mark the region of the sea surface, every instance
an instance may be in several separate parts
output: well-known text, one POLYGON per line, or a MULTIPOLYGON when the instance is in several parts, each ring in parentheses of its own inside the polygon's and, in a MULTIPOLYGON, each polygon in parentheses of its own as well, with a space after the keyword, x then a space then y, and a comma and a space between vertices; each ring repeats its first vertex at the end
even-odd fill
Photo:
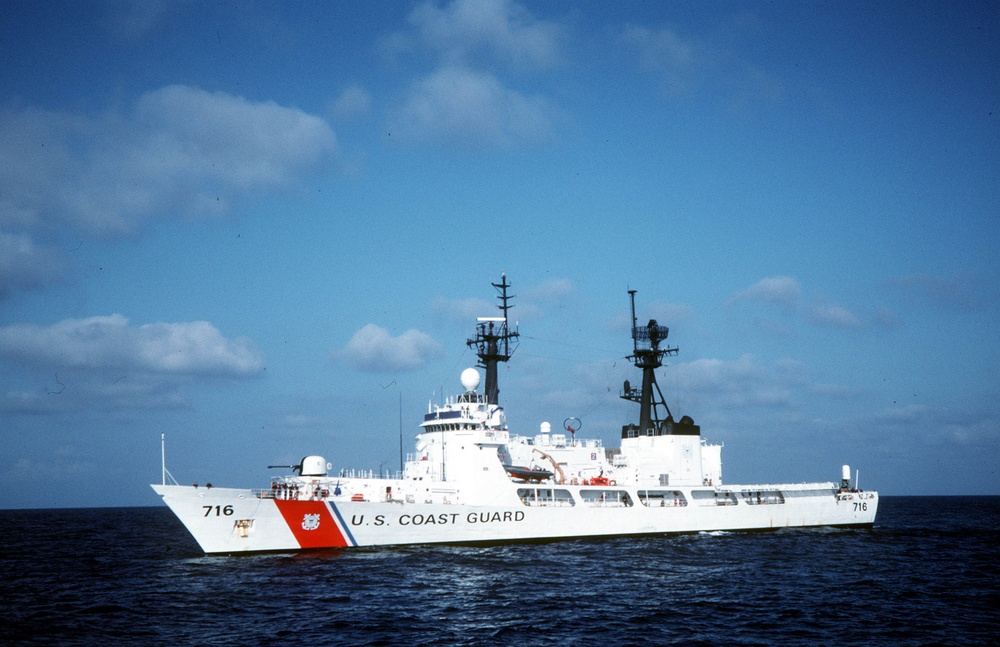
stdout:
POLYGON ((597 540, 486 547, 435 546, 206 558, 167 507, 1 511, 0 636, 1 645, 310 645, 602 645, 835 645, 997 645, 1000 635, 1000 497, 883 497, 875 527, 869 530, 806 529, 759 533, 714 533, 652 538, 597 540))

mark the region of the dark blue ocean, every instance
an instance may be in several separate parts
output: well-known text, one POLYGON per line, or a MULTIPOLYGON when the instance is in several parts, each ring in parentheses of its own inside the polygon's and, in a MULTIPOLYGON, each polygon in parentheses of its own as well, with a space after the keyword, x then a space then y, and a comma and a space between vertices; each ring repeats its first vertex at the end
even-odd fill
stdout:
POLYGON ((233 557, 205 557, 166 507, 143 508, 1 511, 0 645, 404 645, 819 645, 996 645, 1000 637, 1000 497, 883 497, 875 529, 868 530, 788 530, 769 533, 730 533, 487 547, 415 547, 233 557))

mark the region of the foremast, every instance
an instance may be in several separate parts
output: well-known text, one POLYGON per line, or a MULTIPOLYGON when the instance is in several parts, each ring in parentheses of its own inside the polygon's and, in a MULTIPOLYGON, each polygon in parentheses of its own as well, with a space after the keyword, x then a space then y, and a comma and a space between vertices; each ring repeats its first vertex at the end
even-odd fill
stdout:
POLYGON ((502 312, 502 317, 480 317, 476 326, 476 335, 467 341, 468 347, 475 347, 479 362, 478 366, 485 369, 485 395, 489 404, 498 405, 498 392, 497 363, 508 361, 516 348, 516 340, 520 337, 515 325, 512 331, 508 323, 508 312, 513 307, 509 302, 512 297, 506 292, 510 285, 506 280, 506 275, 502 274, 500 283, 490 283, 499 293, 497 299, 501 301, 497 308, 502 312))
POLYGON ((640 416, 638 428, 632 425, 626 426, 626 432, 638 432, 638 435, 653 435, 652 429, 662 431, 663 424, 668 421, 673 422, 672 415, 656 381, 655 370, 661 367, 664 356, 678 354, 678 347, 661 346, 669 334, 669 327, 659 325, 655 319, 651 319, 646 326, 638 326, 635 311, 635 290, 628 290, 631 302, 633 354, 627 357, 642 371, 642 389, 634 389, 628 380, 625 381, 621 398, 638 403, 640 407, 640 416), (660 412, 661 406, 667 417, 661 417, 660 412))

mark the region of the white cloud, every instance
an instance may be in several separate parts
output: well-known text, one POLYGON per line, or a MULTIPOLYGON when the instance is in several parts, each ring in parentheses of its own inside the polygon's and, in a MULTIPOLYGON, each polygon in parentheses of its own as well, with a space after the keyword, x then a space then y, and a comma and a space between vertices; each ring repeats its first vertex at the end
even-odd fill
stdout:
POLYGON ((928 275, 911 275, 890 280, 888 284, 906 293, 916 293, 931 303, 948 308, 958 307, 964 309, 971 309, 976 307, 984 301, 983 294, 984 282, 980 277, 970 274, 960 274, 948 277, 940 277, 928 275))
POLYGON ((794 329, 790 324, 789 315, 797 315, 813 326, 851 330, 861 330, 878 328, 889 329, 898 326, 898 316, 891 310, 884 306, 853 308, 825 299, 802 299, 802 287, 798 280, 787 276, 775 276, 762 279, 744 290, 733 294, 727 301, 729 305, 742 301, 775 307, 772 313, 776 317, 756 315, 750 319, 755 326, 777 336, 786 337, 794 335, 794 329))
POLYGON ((209 322, 161 323, 131 326, 125 317, 115 314, 84 319, 68 319, 50 326, 27 324, 12 325, 0 328, 0 357, 34 367, 45 367, 56 371, 63 369, 103 370, 108 369, 154 375, 192 375, 234 377, 246 377, 260 374, 264 369, 264 357, 252 342, 245 338, 227 339, 209 322))
POLYGON ((7 267, 11 257, 5 254, 0 273, 0 295, 52 282, 59 274, 54 254, 34 243, 34 239, 68 231, 81 235, 112 237, 135 234, 143 221, 153 217, 186 217, 224 214, 249 192, 290 186, 298 176, 336 148, 335 136, 326 121, 297 109, 174 84, 142 95, 131 109, 90 116, 26 107, 0 108, 0 228, 8 232, 0 245, 8 252, 14 247, 18 260, 26 260, 16 272, 7 267))
POLYGON ((175 84, 140 96, 131 112, 90 117, 33 109, 9 109, 0 112, 0 223, 39 232, 67 225, 79 232, 114 236, 133 232, 142 220, 154 215, 195 215, 222 210, 237 194, 255 188, 285 186, 294 180, 296 174, 335 148, 335 137, 325 121, 300 110, 175 84))
POLYGON ((874 413, 871 426, 883 431, 887 434, 905 434, 909 444, 916 440, 926 444, 944 444, 951 450, 957 445, 984 447, 994 446, 1000 438, 1000 421, 993 411, 970 409, 933 408, 925 404, 910 404, 890 407, 874 413))
POLYGON ((332 107, 333 113, 338 117, 346 119, 355 118, 367 115, 371 110, 373 100, 370 93, 359 85, 351 85, 343 90, 333 102, 332 107))
POLYGON ((661 302, 652 302, 643 308, 650 318, 656 319, 660 325, 670 326, 679 323, 684 323, 692 321, 695 317, 693 308, 687 304, 673 304, 661 302))
POLYGON ((962 445, 980 448, 982 447, 995 446, 1000 437, 1000 421, 991 411, 980 415, 966 415, 965 419, 946 421, 942 426, 942 441, 947 442, 953 442, 962 445))
MULTIPOLYGON (((557 311, 571 306, 577 289, 574 283, 570 279, 555 278, 546 280, 521 292, 510 292, 511 297, 523 296, 524 299, 512 299, 512 308, 508 315, 511 321, 516 323, 520 320, 538 321, 547 316, 549 312, 557 311)), ((496 301, 487 313, 488 316, 500 316, 497 306, 500 301, 496 301)))
POLYGON ((809 313, 809 318, 811 322, 817 325, 830 327, 850 329, 858 329, 866 327, 860 318, 844 306, 832 303, 821 303, 810 306, 809 313))
POLYGON ((761 406, 771 407, 791 405, 793 398, 792 388, 800 383, 799 370, 791 370, 782 362, 771 368, 759 365, 752 355, 744 355, 736 360, 703 359, 675 365, 672 370, 676 373, 677 383, 688 397, 705 397, 721 405, 730 407, 761 406))
POLYGON ((570 279, 560 278, 554 278, 546 280, 527 291, 526 296, 534 299, 548 301, 562 301, 576 293, 576 286, 570 279))
POLYGON ((464 146, 495 145, 503 146, 525 141, 530 142, 550 137, 552 129, 548 114, 550 109, 547 101, 540 97, 528 97, 505 87, 493 74, 461 67, 445 67, 418 81, 412 86, 404 103, 394 114, 391 121, 391 130, 409 140, 443 140, 464 146))
POLYGON ((144 95, 137 104, 136 123, 142 131, 136 143, 152 149, 132 152, 140 161, 151 163, 150 173, 154 170, 162 173, 165 166, 177 178, 182 179, 187 175, 221 180, 228 186, 247 188, 260 184, 280 186, 289 182, 297 169, 316 160, 324 153, 335 148, 335 138, 327 123, 321 119, 297 109, 280 106, 272 101, 256 102, 221 92, 211 93, 187 86, 173 85, 144 95))
POLYGON ((718 359, 702 359, 675 365, 674 370, 679 374, 678 378, 683 380, 686 387, 707 391, 720 391, 729 389, 734 382, 744 382, 760 378, 761 370, 750 355, 743 355, 740 359, 733 361, 726 361, 718 359))
POLYGON ((637 53, 640 63, 659 77, 668 93, 675 96, 688 96, 703 90, 718 91, 732 109, 758 104, 771 105, 785 96, 785 85, 781 78, 738 52, 730 50, 729 43, 744 36, 758 42, 763 37, 757 20, 738 20, 713 33, 707 33, 701 38, 689 37, 670 27, 653 28, 633 25, 622 30, 622 40, 637 53))
POLYGON ((655 30, 640 26, 631 26, 624 31, 623 39, 637 49, 643 64, 661 74, 668 88, 673 92, 686 91, 697 76, 696 72, 704 66, 704 54, 700 51, 700 47, 693 40, 685 39, 670 28, 663 28, 655 30))
POLYGON ((887 423, 900 424, 911 424, 928 418, 931 413, 929 407, 924 404, 909 404, 911 405, 899 406, 885 409, 876 413, 875 418, 879 421, 887 423))
POLYGON ((258 375, 264 371, 264 358, 253 343, 245 338, 227 339, 208 322, 162 323, 133 326, 122 315, 67 320, 48 326, 20 324, 0 328, 0 360, 23 367, 14 379, 25 385, 0 396, 0 411, 24 414, 43 414, 87 410, 119 411, 123 410, 177 408, 189 404, 183 388, 197 378, 245 378, 258 375))
POLYGON ((64 261, 62 254, 53 249, 37 245, 31 238, 25 235, 9 234, 0 231, 0 301, 13 292, 40 288, 57 280, 63 275, 64 261))
POLYGON ((368 324, 355 334, 344 349, 333 353, 334 358, 342 357, 359 370, 373 372, 411 371, 420 369, 430 360, 443 355, 443 348, 439 343, 426 334, 414 329, 409 330, 394 338, 385 329, 373 324, 368 324))
POLYGON ((519 4, 505 0, 457 0, 440 9, 434 3, 425 3, 416 7, 409 18, 423 43, 434 49, 447 63, 468 63, 482 55, 491 61, 496 60, 537 68, 551 67, 561 61, 560 46, 562 28, 554 23, 536 19, 519 4))
POLYGON ((184 381, 183 376, 168 376, 137 373, 122 374, 122 370, 62 369, 41 381, 41 388, 8 392, 0 397, 0 410, 7 413, 41 415, 75 411, 113 411, 147 409, 174 409, 188 406, 189 402, 183 389, 184 381))
POLYGON ((490 316, 497 316, 496 304, 480 298, 471 298, 450 300, 439 296, 432 303, 431 310, 434 315, 442 320, 468 326, 479 317, 490 316))
POLYGON ((762 279, 746 289, 733 295, 729 301, 742 300, 747 300, 755 302, 791 308, 795 307, 801 295, 802 287, 798 280, 785 276, 776 276, 762 279))
POLYGON ((105 18, 105 22, 110 32, 120 37, 132 40, 140 38, 162 22, 172 9, 176 8, 181 3, 168 0, 111 0, 105 3, 108 12, 105 18))
POLYGON ((430 53, 435 69, 413 83, 400 104, 390 112, 388 131, 409 141, 441 141, 461 147, 506 146, 549 139, 552 132, 551 117, 554 109, 546 99, 513 89, 502 77, 505 72, 549 69, 561 62, 562 27, 556 23, 537 19, 519 4, 505 0, 457 0, 442 7, 430 2, 417 6, 410 15, 411 29, 394 35, 386 41, 390 48, 411 55, 422 50, 430 53))

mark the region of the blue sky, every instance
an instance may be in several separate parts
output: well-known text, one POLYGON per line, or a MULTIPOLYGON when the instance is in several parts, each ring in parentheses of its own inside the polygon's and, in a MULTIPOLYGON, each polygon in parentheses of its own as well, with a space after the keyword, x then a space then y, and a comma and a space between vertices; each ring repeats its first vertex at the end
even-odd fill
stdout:
POLYGON ((658 375, 675 415, 691 415, 711 442, 723 442, 724 479, 730 483, 836 480, 843 462, 860 470, 862 485, 889 494, 999 494, 998 317, 1000 13, 992 3, 485 2, 393 3, 5 2, 0 35, 0 508, 156 505, 149 483, 160 479, 160 433, 167 434, 168 468, 182 482, 266 486, 267 466, 319 452, 337 467, 398 468, 400 427, 406 452, 429 401, 460 390, 459 373, 476 361, 464 344, 476 316, 495 314, 494 282, 507 272, 522 338, 512 361, 500 371, 501 398, 513 431, 534 434, 540 422, 580 417, 584 434, 612 445, 637 412, 618 396, 623 379, 631 379, 628 289, 637 289, 637 317, 667 324, 680 351, 658 375))

